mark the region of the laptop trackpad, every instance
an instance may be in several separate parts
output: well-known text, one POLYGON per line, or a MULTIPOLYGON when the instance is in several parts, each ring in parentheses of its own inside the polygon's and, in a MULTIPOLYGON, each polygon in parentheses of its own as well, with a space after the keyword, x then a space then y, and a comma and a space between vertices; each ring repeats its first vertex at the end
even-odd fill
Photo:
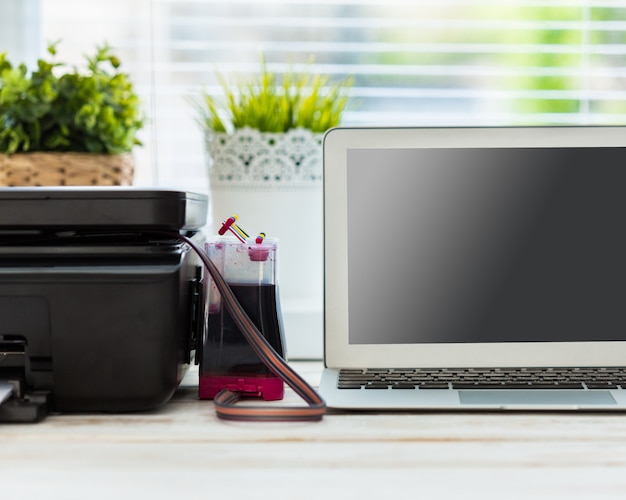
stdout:
POLYGON ((463 404, 482 405, 559 405, 611 405, 616 403, 611 394, 607 391, 531 390, 517 390, 513 391, 487 390, 477 390, 465 391, 461 390, 459 393, 460 402, 463 404))

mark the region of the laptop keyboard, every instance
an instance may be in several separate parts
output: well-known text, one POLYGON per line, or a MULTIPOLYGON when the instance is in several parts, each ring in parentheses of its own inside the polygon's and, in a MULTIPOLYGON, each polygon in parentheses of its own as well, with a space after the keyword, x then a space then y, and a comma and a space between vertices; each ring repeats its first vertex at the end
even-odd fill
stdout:
POLYGON ((436 389, 601 389, 626 389, 626 367, 609 368, 518 368, 462 369, 342 369, 339 374, 338 389, 383 389, 404 390, 417 389, 421 390, 436 389))

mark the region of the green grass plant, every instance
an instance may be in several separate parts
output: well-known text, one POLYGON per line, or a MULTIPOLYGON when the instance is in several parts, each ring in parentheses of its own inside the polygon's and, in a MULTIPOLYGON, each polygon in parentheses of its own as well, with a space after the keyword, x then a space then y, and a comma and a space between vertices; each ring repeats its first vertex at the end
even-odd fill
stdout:
POLYGON ((206 129, 216 132, 231 132, 239 129, 250 128, 265 132, 281 133, 296 128, 304 128, 316 133, 322 133, 339 124, 348 103, 347 90, 353 85, 350 78, 332 83, 329 77, 313 74, 309 71, 305 72, 290 71, 283 74, 268 71, 266 63, 262 61, 260 73, 252 76, 246 80, 240 79, 231 85, 223 76, 218 74, 218 78, 224 94, 221 99, 203 91, 200 97, 195 103, 200 112, 200 121, 206 129))

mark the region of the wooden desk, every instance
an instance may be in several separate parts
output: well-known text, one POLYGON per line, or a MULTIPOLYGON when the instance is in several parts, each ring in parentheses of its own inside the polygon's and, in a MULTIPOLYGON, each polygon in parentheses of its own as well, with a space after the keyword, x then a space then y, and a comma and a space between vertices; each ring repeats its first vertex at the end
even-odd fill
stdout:
MULTIPOLYGON (((269 498, 310 499, 327 498, 355 499, 378 498, 460 499, 471 498, 624 498, 626 494, 626 415, 615 414, 499 413, 331 413, 318 423, 252 423, 219 421, 215 416, 211 402, 196 400, 196 371, 192 371, 173 400, 158 412, 124 415, 54 415, 38 425, 0 425, 0 498, 10 500, 25 498, 42 499, 211 499, 230 498, 261 499, 269 498)), ((312 383, 318 381, 321 364, 300 362, 292 365, 312 383)), ((299 404, 299 399, 288 390, 286 402, 299 404)))

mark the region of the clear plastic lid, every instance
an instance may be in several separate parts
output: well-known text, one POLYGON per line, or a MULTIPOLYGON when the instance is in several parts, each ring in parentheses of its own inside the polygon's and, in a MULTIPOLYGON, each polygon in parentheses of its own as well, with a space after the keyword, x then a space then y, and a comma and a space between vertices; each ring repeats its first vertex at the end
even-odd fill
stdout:
MULTIPOLYGON (((261 244, 253 241, 242 243, 236 239, 224 237, 209 241, 205 245, 208 256, 218 269, 228 284, 235 285, 239 284, 262 285, 277 285, 277 239, 264 239, 261 244)), ((219 293, 211 279, 209 303, 211 309, 219 306, 219 293)))

